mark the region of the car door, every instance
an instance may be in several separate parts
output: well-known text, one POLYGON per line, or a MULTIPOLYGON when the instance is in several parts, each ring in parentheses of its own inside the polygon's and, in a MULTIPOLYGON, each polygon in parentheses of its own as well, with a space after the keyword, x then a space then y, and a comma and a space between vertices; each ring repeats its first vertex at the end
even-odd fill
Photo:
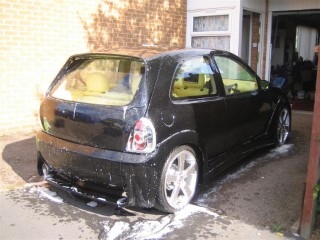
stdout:
POLYGON ((220 73, 219 75, 224 87, 227 115, 231 124, 230 127, 234 133, 236 138, 237 144, 242 144, 264 133, 271 115, 272 107, 270 99, 268 99, 264 91, 261 90, 259 84, 260 79, 251 68, 246 65, 241 59, 231 54, 223 52, 223 53, 214 53, 214 60, 220 73))
MULTIPOLYGON (((205 149, 209 159, 213 159, 218 155, 222 154, 225 150, 227 148, 235 144, 235 139, 233 133, 230 131, 227 116, 224 99, 221 95, 221 89, 216 81, 217 73, 212 67, 210 58, 205 56, 200 56, 183 60, 178 66, 173 78, 171 97, 173 104, 174 112, 180 113, 176 115, 176 122, 180 122, 181 131, 188 128, 195 129, 199 136, 201 144, 205 149)), ((212 168, 218 167, 219 163, 212 164, 212 161, 209 161, 212 168)))

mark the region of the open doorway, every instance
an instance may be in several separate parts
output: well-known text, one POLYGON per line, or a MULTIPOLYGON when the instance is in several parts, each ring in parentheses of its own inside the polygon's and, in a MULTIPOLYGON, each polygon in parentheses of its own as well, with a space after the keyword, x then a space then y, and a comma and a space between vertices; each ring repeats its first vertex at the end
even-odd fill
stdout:
POLYGON ((246 63, 250 64, 250 56, 251 50, 250 52, 251 40, 250 38, 251 34, 251 15, 248 11, 244 11, 243 15, 242 30, 242 38, 241 53, 241 57, 246 63))
POLYGON ((313 50, 315 46, 319 44, 320 26, 320 10, 309 10, 307 11, 297 11, 273 12, 272 21, 272 30, 271 43, 272 47, 271 54, 271 58, 270 81, 279 82, 284 82, 286 91, 287 91, 293 102, 293 108, 300 110, 312 110, 313 106, 314 96, 316 81, 317 59, 313 50))
POLYGON ((246 62, 260 75, 261 68, 260 65, 260 57, 259 55, 260 51, 259 46, 260 48, 260 30, 261 26, 260 19, 260 14, 258 13, 253 12, 245 10, 243 12, 242 26, 242 30, 241 53, 241 58, 246 62))

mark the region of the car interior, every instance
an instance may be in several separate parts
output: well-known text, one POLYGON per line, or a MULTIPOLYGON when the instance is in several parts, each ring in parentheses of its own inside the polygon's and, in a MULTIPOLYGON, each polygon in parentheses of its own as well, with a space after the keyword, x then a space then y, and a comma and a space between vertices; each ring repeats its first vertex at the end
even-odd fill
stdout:
POLYGON ((55 87, 52 92, 52 96, 57 98, 74 101, 97 104, 116 105, 122 106, 128 104, 133 98, 137 90, 144 71, 144 66, 143 62, 114 59, 97 59, 92 61, 89 63, 85 62, 80 67, 64 76, 55 87))

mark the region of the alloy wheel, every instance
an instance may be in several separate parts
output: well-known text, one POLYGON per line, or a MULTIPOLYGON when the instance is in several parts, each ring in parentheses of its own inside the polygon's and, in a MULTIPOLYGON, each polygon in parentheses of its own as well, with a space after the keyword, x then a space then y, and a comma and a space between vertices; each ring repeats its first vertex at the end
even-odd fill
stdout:
POLYGON ((277 128, 277 139, 279 143, 280 144, 284 144, 286 141, 288 137, 290 130, 290 115, 288 109, 284 108, 283 108, 280 113, 279 116, 277 128))
POLYGON ((165 190, 165 194, 166 200, 170 206, 176 209, 180 209, 189 203, 193 196, 196 190, 197 179, 198 175, 198 166, 196 158, 192 152, 186 150, 182 150, 176 154, 176 155, 169 159, 167 171, 165 174, 165 190))

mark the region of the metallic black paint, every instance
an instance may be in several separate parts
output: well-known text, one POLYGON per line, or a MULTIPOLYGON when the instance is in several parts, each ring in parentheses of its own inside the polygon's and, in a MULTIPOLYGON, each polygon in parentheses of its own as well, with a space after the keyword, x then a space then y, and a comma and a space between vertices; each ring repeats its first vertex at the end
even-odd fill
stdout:
MULTIPOLYGON (((133 101, 127 106, 112 107, 99 105, 72 102, 56 99, 50 96, 50 91, 57 82, 78 59, 104 57, 103 53, 79 55, 70 58, 50 87, 45 99, 41 104, 40 115, 44 130, 37 134, 38 162, 38 169, 41 174, 41 164, 47 163, 53 172, 68 177, 75 185, 79 182, 89 182, 107 188, 115 189, 120 193, 125 192, 128 197, 128 206, 153 207, 162 169, 167 157, 174 148, 183 145, 191 146, 197 154, 202 179, 206 180, 260 147, 272 144, 272 138, 269 131, 275 123, 273 119, 277 108, 283 104, 290 109, 288 101, 281 91, 271 86, 266 89, 262 89, 259 82, 259 90, 252 92, 230 96, 226 96, 218 69, 214 61, 214 55, 219 54, 227 55, 247 65, 235 55, 222 51, 190 49, 170 52, 144 59, 146 66, 146 74, 133 101), (179 63, 197 56, 206 56, 210 58, 219 94, 206 97, 181 100, 175 100, 171 98, 171 91, 173 76, 179 63), (147 117, 152 121, 156 130, 157 144, 156 150, 150 154, 142 154, 130 153, 125 150, 129 135, 136 121, 142 117, 147 117)), ((259 81, 259 77, 248 67, 259 81)))

